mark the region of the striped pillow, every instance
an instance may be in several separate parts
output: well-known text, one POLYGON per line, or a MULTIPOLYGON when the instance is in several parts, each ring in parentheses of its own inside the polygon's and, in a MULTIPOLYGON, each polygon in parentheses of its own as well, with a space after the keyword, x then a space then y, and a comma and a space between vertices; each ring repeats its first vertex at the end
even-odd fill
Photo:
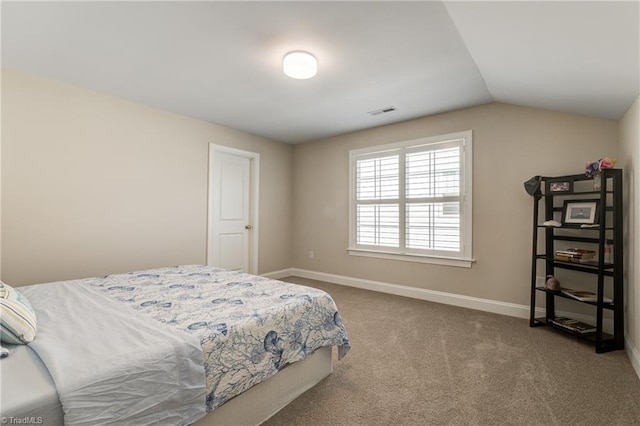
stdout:
POLYGON ((36 332, 36 317, 32 307, 24 296, 12 287, 0 281, 0 340, 5 343, 16 344, 26 344, 34 340, 36 332))

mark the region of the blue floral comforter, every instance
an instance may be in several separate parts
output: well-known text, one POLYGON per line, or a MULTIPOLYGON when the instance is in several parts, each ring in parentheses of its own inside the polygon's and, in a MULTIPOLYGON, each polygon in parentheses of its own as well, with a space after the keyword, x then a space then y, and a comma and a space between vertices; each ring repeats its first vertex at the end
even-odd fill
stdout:
POLYGON ((210 411, 256 384, 268 379, 288 364, 301 360, 320 347, 338 346, 339 359, 351 348, 348 337, 334 301, 325 291, 261 277, 212 267, 191 265, 156 269, 81 280, 163 323, 199 337, 203 349, 207 391, 206 407, 210 411))

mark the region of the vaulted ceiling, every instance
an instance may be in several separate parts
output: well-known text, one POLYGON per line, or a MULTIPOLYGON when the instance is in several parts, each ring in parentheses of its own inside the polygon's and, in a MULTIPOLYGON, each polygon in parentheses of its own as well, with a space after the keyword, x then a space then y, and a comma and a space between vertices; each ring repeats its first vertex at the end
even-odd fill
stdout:
POLYGON ((288 143, 300 143, 349 132, 496 101, 607 118, 620 118, 640 93, 639 2, 444 2, 436 1, 250 2, 240 1, 186 2, 2 2, 2 65, 182 114, 288 143), (319 61, 318 76, 309 80, 294 80, 282 74, 282 57, 290 50, 309 50, 319 61), (395 111, 374 116, 368 112, 394 106, 395 111))

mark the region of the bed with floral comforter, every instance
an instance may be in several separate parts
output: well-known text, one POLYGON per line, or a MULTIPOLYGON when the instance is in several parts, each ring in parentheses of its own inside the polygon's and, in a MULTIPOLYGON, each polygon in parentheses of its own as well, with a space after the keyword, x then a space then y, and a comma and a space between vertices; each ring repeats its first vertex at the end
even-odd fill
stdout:
POLYGON ((253 275, 206 266, 189 265, 155 269, 80 280, 79 282, 92 287, 169 326, 198 337, 202 346, 206 379, 206 409, 210 411, 253 386, 268 379, 288 364, 301 360, 320 347, 337 346, 339 358, 343 357, 350 348, 348 336, 333 299, 325 291, 253 275))

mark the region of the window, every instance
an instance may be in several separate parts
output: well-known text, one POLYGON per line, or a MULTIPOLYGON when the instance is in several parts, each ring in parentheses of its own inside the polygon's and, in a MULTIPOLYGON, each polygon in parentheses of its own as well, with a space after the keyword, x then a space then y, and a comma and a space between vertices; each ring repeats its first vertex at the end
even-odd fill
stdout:
POLYGON ((458 133, 351 151, 350 156, 351 177, 350 206, 350 254, 471 267, 472 207, 471 186, 472 170, 472 131, 458 133))

